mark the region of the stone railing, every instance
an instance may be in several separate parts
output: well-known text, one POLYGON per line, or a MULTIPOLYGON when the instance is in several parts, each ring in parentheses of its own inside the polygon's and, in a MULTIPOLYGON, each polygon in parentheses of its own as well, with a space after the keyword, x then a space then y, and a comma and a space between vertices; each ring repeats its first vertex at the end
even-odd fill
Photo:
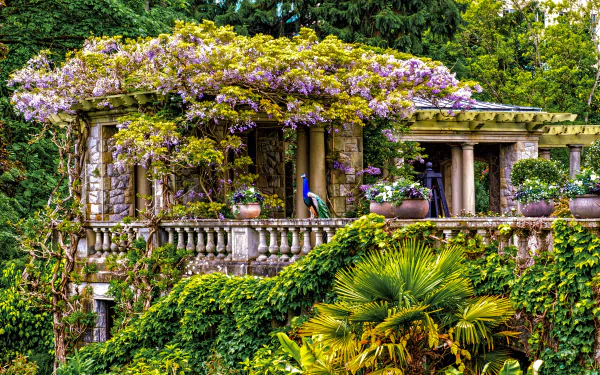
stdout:
MULTIPOLYGON (((186 249, 195 254, 187 269, 188 274, 220 271, 236 274, 250 274, 272 275, 284 266, 307 254, 315 247, 330 241, 338 229, 353 221, 353 219, 270 219, 266 220, 207 220, 162 222, 156 239, 160 245, 170 243, 181 249, 186 249), (267 266, 275 270, 256 272, 258 268, 267 266)), ((461 218, 418 220, 388 220, 389 229, 398 229, 417 222, 430 222, 436 225, 430 235, 438 242, 447 241, 462 232, 469 237, 479 235, 484 244, 497 239, 500 251, 512 244, 518 248, 517 261, 525 266, 531 263, 531 259, 538 251, 552 248, 551 226, 554 218, 500 218, 461 218)), ((100 260, 111 254, 121 255, 136 237, 148 238, 148 230, 141 222, 127 225, 105 222, 90 222, 86 246, 81 246, 79 256, 100 260)), ((600 221, 594 219, 576 220, 584 226, 597 232, 600 228, 600 221)))
POLYGON ((233 261, 284 262, 295 261, 301 256, 308 254, 313 248, 331 240, 337 230, 352 221, 352 219, 270 219, 266 220, 211 220, 167 222, 161 224, 161 228, 167 233, 166 243, 170 243, 196 253, 196 259, 233 261))

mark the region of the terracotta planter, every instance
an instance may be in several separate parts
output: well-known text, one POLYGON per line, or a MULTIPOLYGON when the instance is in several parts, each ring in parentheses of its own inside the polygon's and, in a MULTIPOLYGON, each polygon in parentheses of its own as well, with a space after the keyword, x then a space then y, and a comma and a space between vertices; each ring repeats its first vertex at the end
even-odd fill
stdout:
POLYGON ((391 218, 395 217, 395 214, 393 208, 394 208, 390 202, 387 202, 379 203, 375 201, 371 201, 370 204, 370 212, 373 213, 381 215, 387 218, 391 218))
POLYGON ((550 199, 552 200, 547 201, 543 200, 541 201, 524 204, 519 203, 519 211, 526 217, 549 217, 554 210, 554 200, 550 199))
POLYGON ((572 213, 576 218, 600 218, 600 196, 596 195, 581 195, 583 196, 578 196, 570 200, 569 206, 572 213))
POLYGON ((253 219, 259 216, 261 212, 261 208, 260 203, 256 202, 255 203, 239 204, 234 204, 232 207, 232 212, 235 219, 253 219))
POLYGON ((426 217, 429 210, 429 201, 425 199, 404 199, 400 205, 393 207, 394 215, 399 219, 422 219, 426 217))

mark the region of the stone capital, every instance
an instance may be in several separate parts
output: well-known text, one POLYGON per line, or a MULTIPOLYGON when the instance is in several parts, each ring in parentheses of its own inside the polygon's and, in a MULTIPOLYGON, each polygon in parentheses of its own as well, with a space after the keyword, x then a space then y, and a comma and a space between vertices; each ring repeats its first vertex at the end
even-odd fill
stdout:
POLYGON ((310 133, 319 133, 319 132, 323 133, 325 130, 325 128, 321 126, 311 126, 309 127, 308 128, 310 133))

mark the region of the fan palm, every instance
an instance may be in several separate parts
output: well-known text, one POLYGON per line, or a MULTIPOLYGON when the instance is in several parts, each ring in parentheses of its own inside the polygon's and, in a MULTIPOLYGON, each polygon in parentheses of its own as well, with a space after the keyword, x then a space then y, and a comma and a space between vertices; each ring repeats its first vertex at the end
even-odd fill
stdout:
MULTIPOLYGON (((471 282, 466 276, 462 250, 457 247, 448 247, 435 252, 422 244, 411 241, 384 252, 373 252, 366 255, 354 267, 337 272, 335 285, 338 301, 333 304, 322 304, 315 306, 318 314, 302 326, 301 335, 312 336, 336 353, 330 358, 336 358, 350 373, 371 374, 422 374, 457 363, 463 369, 462 362, 476 352, 488 352, 493 349, 494 338, 500 335, 511 335, 509 332, 493 334, 493 330, 513 315, 510 302, 506 299, 493 296, 474 297, 471 282)), ((505 358, 495 353, 493 357, 502 363, 505 358)))

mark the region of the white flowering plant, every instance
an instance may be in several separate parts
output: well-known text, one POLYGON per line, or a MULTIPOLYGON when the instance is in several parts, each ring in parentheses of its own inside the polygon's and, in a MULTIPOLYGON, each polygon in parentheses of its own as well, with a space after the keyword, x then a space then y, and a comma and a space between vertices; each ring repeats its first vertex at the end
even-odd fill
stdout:
POLYGON ((600 195, 600 173, 590 168, 584 169, 563 187, 563 194, 569 198, 573 198, 579 195, 588 195, 586 194, 600 195))
POLYGON ((396 206, 400 205, 404 199, 430 199, 431 194, 431 190, 423 186, 418 182, 407 179, 400 179, 392 182, 384 181, 371 185, 365 187, 365 199, 379 203, 389 202, 396 206))
POLYGON ((523 204, 544 201, 548 202, 553 199, 560 198, 561 187, 556 184, 544 182, 537 178, 532 179, 526 179, 521 185, 517 187, 517 191, 515 197, 517 201, 523 204))

